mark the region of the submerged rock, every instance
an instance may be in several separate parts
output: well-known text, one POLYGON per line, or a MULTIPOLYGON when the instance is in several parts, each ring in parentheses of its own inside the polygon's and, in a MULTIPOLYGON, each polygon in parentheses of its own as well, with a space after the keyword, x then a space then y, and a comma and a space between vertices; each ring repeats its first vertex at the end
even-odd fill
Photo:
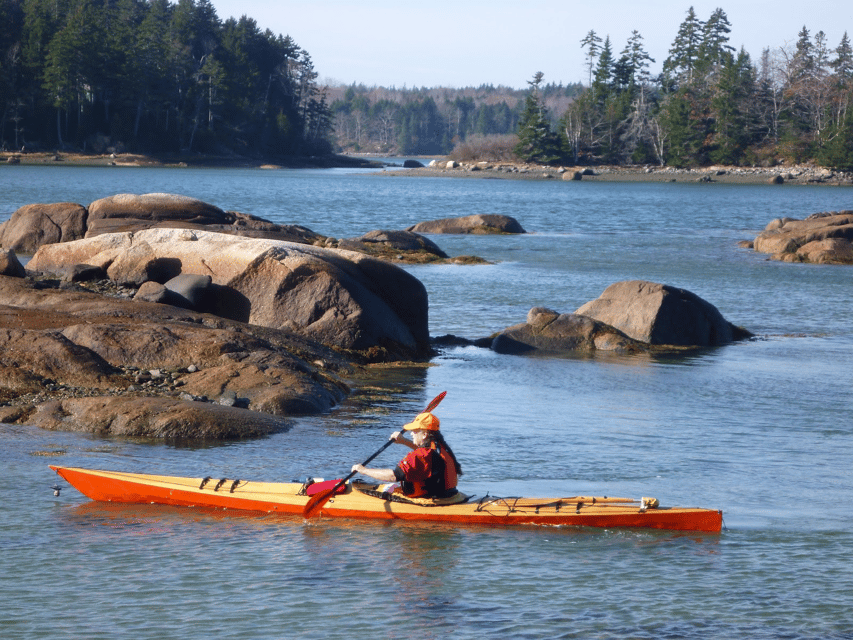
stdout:
POLYGON ((492 214, 477 214, 455 218, 449 218, 419 223, 407 228, 406 231, 422 234, 521 234, 526 232, 516 219, 508 216, 492 214))
POLYGON ((644 351, 643 345, 610 326, 587 317, 574 314, 561 314, 550 309, 538 307, 530 310, 526 323, 515 325, 504 330, 495 336, 491 344, 491 349, 499 353, 517 355, 536 352, 546 354, 557 354, 567 352, 577 352, 590 353, 598 351, 608 351, 622 353, 635 353, 644 351))

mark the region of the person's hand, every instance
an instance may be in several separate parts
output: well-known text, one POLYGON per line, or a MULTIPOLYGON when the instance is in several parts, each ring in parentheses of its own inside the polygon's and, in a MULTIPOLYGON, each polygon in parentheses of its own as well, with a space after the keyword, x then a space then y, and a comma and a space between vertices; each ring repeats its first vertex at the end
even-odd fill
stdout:
POLYGON ((396 432, 392 433, 389 439, 397 443, 401 443, 402 438, 401 437, 401 432, 399 431, 394 431, 396 432))
POLYGON ((354 473, 363 473, 364 467, 360 464, 356 464, 352 466, 351 471, 354 473))

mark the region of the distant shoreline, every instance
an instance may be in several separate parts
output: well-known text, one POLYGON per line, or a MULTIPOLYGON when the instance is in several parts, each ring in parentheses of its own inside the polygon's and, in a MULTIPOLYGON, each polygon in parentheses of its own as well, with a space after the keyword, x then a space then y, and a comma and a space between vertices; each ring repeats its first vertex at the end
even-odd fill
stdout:
POLYGON ((0 165, 48 166, 104 166, 127 167, 166 167, 179 168, 190 167, 279 169, 351 167, 356 168, 381 168, 382 164, 371 159, 340 155, 284 158, 254 158, 239 156, 221 156, 192 153, 152 155, 127 153, 97 154, 57 151, 59 152, 0 152, 0 165))
POLYGON ((475 162, 457 163, 456 167, 450 169, 444 160, 434 166, 408 169, 387 169, 381 174, 388 176, 446 177, 486 179, 543 180, 578 180, 588 182, 657 182, 743 184, 788 184, 842 186, 853 186, 853 173, 839 172, 811 165, 783 166, 771 168, 755 168, 718 166, 690 169, 679 169, 668 167, 630 166, 558 167, 504 162, 475 162))
POLYGON ((812 165, 781 166, 770 168, 716 166, 688 169, 679 169, 670 167, 632 166, 556 167, 510 162, 463 162, 450 169, 446 158, 436 159, 433 166, 418 168, 389 167, 371 155, 340 155, 268 159, 197 154, 173 154, 155 155, 133 154, 92 154, 69 152, 2 152, 0 156, 0 165, 49 166, 184 167, 283 169, 318 168, 384 168, 380 175, 391 176, 441 177, 484 179, 545 180, 578 180, 590 182, 655 182, 743 184, 787 184, 841 186, 853 186, 853 172, 841 172, 812 165))

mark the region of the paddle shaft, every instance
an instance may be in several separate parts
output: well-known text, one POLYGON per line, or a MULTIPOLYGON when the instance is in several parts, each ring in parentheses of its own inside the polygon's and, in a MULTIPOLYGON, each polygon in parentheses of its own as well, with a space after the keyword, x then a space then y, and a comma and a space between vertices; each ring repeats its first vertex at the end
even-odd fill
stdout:
MULTIPOLYGON (((357 471, 353 471, 338 482, 330 489, 315 494, 307 503, 303 511, 303 517, 309 518, 318 513, 324 504, 335 494, 338 489, 344 485, 357 474, 357 471)), ((448 392, 444 391, 434 398, 427 406, 423 413, 431 412, 443 399, 448 392)), ((363 462, 361 466, 365 466, 368 464, 393 443, 395 441, 389 439, 383 446, 363 462)))

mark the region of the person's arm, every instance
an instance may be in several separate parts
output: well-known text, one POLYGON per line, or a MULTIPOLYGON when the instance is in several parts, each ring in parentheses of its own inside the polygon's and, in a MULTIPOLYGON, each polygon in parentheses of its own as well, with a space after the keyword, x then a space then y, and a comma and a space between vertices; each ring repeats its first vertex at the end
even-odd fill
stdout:
POLYGON ((413 442, 403 437, 400 431, 392 433, 389 439, 394 441, 396 443, 404 445, 408 447, 413 450, 419 448, 413 442))
POLYGON ((393 469, 374 469, 368 468, 360 464, 356 464, 350 469, 354 472, 365 475, 381 482, 396 482, 397 480, 395 473, 393 469))

